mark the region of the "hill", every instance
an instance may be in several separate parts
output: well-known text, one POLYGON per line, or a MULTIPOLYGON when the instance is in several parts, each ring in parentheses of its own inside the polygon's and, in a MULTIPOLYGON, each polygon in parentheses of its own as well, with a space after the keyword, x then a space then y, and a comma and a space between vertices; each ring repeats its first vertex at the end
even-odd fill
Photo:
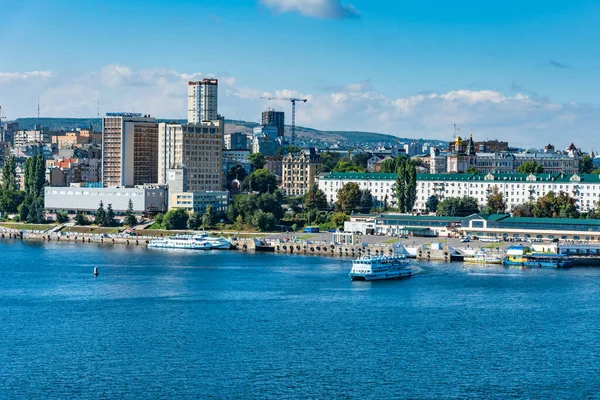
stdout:
MULTIPOLYGON (((359 146, 390 145, 400 143, 405 143, 417 140, 412 138, 398 137, 391 135, 372 132, 350 131, 327 131, 297 126, 296 130, 298 141, 304 145, 313 145, 325 147, 335 146, 359 146)), ((71 131, 77 129, 88 129, 91 125, 95 131, 101 131, 101 118, 18 118, 15 122, 19 123, 20 129, 33 129, 37 124, 51 131, 71 131)), ((259 125, 257 123, 238 120, 226 120, 225 133, 238 132, 251 133, 253 128, 259 125)), ((186 123, 185 120, 160 119, 157 121, 164 122, 186 123)), ((434 144, 446 145, 445 141, 422 139, 434 144)), ((286 125, 286 136, 291 136, 291 127, 286 125)))

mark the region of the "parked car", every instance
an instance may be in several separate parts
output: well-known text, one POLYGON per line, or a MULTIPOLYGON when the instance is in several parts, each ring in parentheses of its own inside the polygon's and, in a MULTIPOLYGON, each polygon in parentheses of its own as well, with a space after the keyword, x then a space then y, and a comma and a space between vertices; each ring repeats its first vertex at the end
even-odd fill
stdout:
POLYGON ((464 237, 459 241, 465 243, 467 242, 470 242, 470 240, 468 236, 466 236, 464 237))

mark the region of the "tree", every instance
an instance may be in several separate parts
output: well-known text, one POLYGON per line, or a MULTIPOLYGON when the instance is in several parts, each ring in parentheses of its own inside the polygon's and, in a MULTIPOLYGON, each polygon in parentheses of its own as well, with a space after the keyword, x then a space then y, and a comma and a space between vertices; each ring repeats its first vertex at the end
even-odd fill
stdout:
POLYGON ((245 178, 242 184, 243 190, 248 191, 257 191, 260 193, 267 193, 265 192, 273 193, 277 188, 277 179, 275 175, 270 173, 264 169, 256 169, 252 174, 245 178))
POLYGON ((115 225, 115 216, 114 212, 112 208, 112 204, 108 204, 107 209, 102 222, 102 226, 107 227, 111 227, 115 225))
POLYGON ((444 200, 439 203, 437 211, 437 216, 444 216, 463 217, 471 215, 479 212, 479 209, 477 199, 469 196, 465 196, 463 197, 452 197, 444 200))
POLYGON ((31 203, 32 201, 30 196, 25 196, 25 198, 21 204, 18 207, 19 220, 23 222, 26 222, 30 209, 31 203))
POLYGON ((333 172, 363 172, 363 170, 359 167, 349 162, 344 160, 340 160, 335 166, 333 170, 333 172))
POLYGON ((579 172, 582 174, 591 174, 594 169, 593 161, 589 154, 583 154, 580 161, 579 172))
POLYGON ((106 217, 106 212, 102 201, 100 201, 99 206, 95 214, 94 223, 94 224, 99 226, 103 225, 104 222, 106 217))
POLYGON ((301 148, 295 145, 286 145, 288 146, 283 146, 277 149, 276 154, 277 155, 285 155, 289 153, 297 153, 301 152, 301 148))
POLYGON ((498 186, 494 186, 491 193, 488 195, 487 202, 487 212, 490 214, 502 214, 506 212, 506 202, 503 195, 499 190, 498 186))
POLYGON ((382 161, 380 165, 380 172, 383 173, 392 173, 397 172, 397 168, 396 161, 392 158, 387 158, 382 161))
POLYGON ((189 217, 187 212, 183 209, 179 208, 170 210, 164 215, 163 222, 164 228, 168 230, 182 230, 186 229, 187 223, 189 217))
POLYGON ((304 200, 304 205, 306 209, 326 209, 328 205, 326 195, 323 191, 318 188, 317 184, 313 184, 311 188, 307 193, 304 200))
POLYGON ((5 191, 17 191, 16 174, 16 162, 14 156, 7 159, 6 160, 4 165, 2 169, 2 184, 1 188, 5 191))
POLYGON ((348 221, 349 219, 348 215, 343 212, 336 212, 331 215, 331 224, 337 227, 343 227, 345 221, 348 221))
POLYGON ((77 211, 74 221, 76 225, 83 226, 88 225, 88 221, 82 211, 77 211))
POLYGON ((540 164, 534 161, 526 161, 517 168, 517 172, 523 174, 529 174, 533 173, 536 174, 543 173, 544 171, 543 166, 540 164))
POLYGON ((33 181, 33 192, 34 196, 43 196, 46 176, 46 172, 45 161, 44 157, 41 155, 37 155, 34 160, 34 168, 32 177, 33 181))
POLYGON ((0 193, 0 212, 7 213, 14 213, 18 212, 18 208, 20 204, 24 201, 25 193, 21 191, 15 190, 2 190, 0 193))
POLYGON ((366 153, 356 153, 352 158, 352 163, 357 167, 362 170, 366 170, 368 165, 368 161, 370 157, 370 154, 366 153))
POLYGON ((69 220, 68 214, 65 212, 59 212, 57 213, 56 214, 56 222, 60 224, 62 224, 68 222, 69 220))
POLYGON ((373 197, 369 189, 366 189, 361 191, 360 207, 360 211, 363 213, 369 213, 373 207, 374 206, 373 197))
POLYGON ((248 158, 252 166, 252 170, 255 170, 262 169, 266 163, 264 156, 260 153, 252 153, 248 158))
POLYGON ((417 180, 416 167, 407 159, 400 159, 400 163, 398 167, 396 182, 396 195, 398 207, 401 213, 406 213, 412 211, 413 208, 416 201, 417 189, 417 180))
POLYGON ((134 213, 132 200, 130 199, 129 198, 128 207, 128 208, 125 214, 125 224, 131 227, 137 225, 137 220, 134 213))
POLYGON ((202 220, 202 226, 206 228, 213 227, 216 223, 216 216, 211 205, 207 205, 205 212, 202 217, 201 222, 202 220))
POLYGON ((201 226, 202 222, 202 216, 198 213, 194 213, 189 216, 187 223, 187 228, 191 230, 196 230, 201 226))
POLYGON ((226 178, 227 182, 232 182, 233 180, 237 180, 241 182, 242 182, 247 175, 246 170, 240 165, 236 165, 232 167, 227 171, 227 173, 226 178))
POLYGON ((472 167, 466 168, 468 169, 464 172, 467 174, 472 174, 470 175, 478 174, 479 171, 474 167, 470 166, 472 167))
POLYGON ((335 205, 337 210, 342 211, 349 213, 356 211, 360 209, 360 203, 362 195, 359 185, 353 182, 349 182, 342 187, 338 192, 338 199, 335 205))
POLYGON ((439 197, 435 195, 433 195, 429 197, 426 203, 426 205, 427 211, 432 212, 436 212, 438 208, 439 202, 439 197))
POLYGON ((44 214, 44 205, 42 197, 36 197, 32 202, 29 208, 29 211, 26 218, 26 222, 36 224, 45 223, 46 221, 44 214))
POLYGON ((256 210, 252 217, 252 224, 258 228, 261 232, 270 231, 274 229, 276 225, 276 220, 274 216, 271 212, 265 212, 262 210, 256 210))
POLYGON ((154 217, 155 224, 162 227, 164 222, 164 215, 163 213, 159 213, 154 217))
POLYGON ((335 167, 338 161, 339 157, 338 155, 329 151, 324 151, 326 152, 321 152, 319 155, 322 165, 322 171, 325 172, 332 172, 335 167))
POLYGON ((513 207, 511 211, 512 216, 517 217, 532 217, 534 216, 534 212, 535 204, 532 202, 527 202, 513 207))

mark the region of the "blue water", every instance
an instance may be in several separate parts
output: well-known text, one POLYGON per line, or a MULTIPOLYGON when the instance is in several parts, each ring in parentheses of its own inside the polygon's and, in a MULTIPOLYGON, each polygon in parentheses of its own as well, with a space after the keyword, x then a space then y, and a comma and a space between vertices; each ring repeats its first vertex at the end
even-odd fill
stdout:
POLYGON ((408 398, 431 399, 458 398, 600 398, 600 269, 528 270, 465 266, 461 264, 415 264, 416 276, 408 280, 381 282, 350 282, 347 275, 350 260, 313 257, 227 252, 167 252, 140 248, 56 243, 1 242, 0 252, 0 398, 275 398, 408 398), (101 269, 98 278, 92 275, 95 265, 101 269))

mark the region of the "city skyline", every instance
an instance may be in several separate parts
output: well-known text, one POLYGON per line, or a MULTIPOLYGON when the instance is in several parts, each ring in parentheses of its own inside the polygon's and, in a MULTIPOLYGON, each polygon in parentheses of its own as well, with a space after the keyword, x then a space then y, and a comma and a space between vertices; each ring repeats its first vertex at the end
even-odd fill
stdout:
POLYGON ((205 2, 173 1, 167 6, 158 1, 104 2, 91 1, 74 7, 61 1, 26 1, 3 6, 7 23, 1 28, 0 51, 14 56, 0 58, 0 104, 8 119, 36 115, 38 98, 42 117, 90 117, 110 111, 136 111, 162 118, 185 118, 187 110, 187 81, 214 77, 220 79, 219 110, 227 118, 260 122, 261 112, 270 108, 290 113, 290 103, 260 100, 264 96, 308 97, 309 101, 297 107, 297 124, 317 129, 370 131, 409 137, 449 140, 454 122, 461 127, 465 137, 470 129, 478 140, 499 138, 521 147, 541 147, 549 141, 561 149, 572 142, 591 151, 599 121, 595 89, 600 58, 587 46, 600 36, 594 22, 600 14, 600 7, 588 1, 504 3, 502 9, 473 2, 438 2, 436 7, 386 2, 375 4, 362 0, 265 0, 257 1, 227 1, 225 5, 205 2))

